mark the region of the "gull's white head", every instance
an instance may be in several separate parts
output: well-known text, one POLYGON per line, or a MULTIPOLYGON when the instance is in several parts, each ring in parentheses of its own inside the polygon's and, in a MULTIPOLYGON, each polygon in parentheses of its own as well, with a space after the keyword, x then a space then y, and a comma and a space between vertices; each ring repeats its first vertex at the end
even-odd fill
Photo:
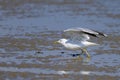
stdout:
POLYGON ((63 44, 67 42, 69 40, 65 39, 61 39, 57 41, 58 43, 63 44))

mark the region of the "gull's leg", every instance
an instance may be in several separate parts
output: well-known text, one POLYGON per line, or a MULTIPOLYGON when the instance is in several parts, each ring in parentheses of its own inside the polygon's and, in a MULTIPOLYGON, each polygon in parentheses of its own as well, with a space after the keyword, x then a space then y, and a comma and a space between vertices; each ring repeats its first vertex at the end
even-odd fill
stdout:
MULTIPOLYGON (((85 63, 86 62, 90 61, 90 56, 86 48, 82 48, 82 50, 81 48, 82 54, 86 54, 87 56, 86 60, 85 58, 85 63)), ((84 58, 79 56, 76 56, 78 57, 74 60, 83 60, 84 58)))
POLYGON ((90 58, 90 54, 88 52, 86 48, 84 48, 81 50, 83 51, 81 52, 86 54, 88 58, 90 58))

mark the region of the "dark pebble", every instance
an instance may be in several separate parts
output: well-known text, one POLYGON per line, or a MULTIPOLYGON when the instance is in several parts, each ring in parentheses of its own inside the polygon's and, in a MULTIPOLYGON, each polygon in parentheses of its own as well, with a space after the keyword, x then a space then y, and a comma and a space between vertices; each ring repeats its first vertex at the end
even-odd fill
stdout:
POLYGON ((35 53, 42 54, 44 53, 40 51, 38 51, 35 53))

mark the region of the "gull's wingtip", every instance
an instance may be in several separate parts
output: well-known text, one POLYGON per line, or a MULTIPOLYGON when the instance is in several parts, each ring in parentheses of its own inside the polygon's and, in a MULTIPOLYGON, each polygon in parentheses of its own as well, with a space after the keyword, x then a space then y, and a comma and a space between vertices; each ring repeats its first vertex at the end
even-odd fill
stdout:
POLYGON ((106 37, 108 37, 108 35, 106 34, 103 35, 106 37))
POLYGON ((109 35, 105 34, 102 34, 102 36, 107 37, 109 35))

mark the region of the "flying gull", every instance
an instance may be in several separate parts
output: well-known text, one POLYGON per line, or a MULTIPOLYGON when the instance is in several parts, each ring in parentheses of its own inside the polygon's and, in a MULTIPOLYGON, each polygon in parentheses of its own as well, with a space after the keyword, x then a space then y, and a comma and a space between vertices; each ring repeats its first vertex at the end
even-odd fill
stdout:
POLYGON ((64 38, 57 41, 57 43, 60 43, 61 44, 68 49, 73 50, 81 50, 82 52, 83 53, 87 55, 87 57, 91 57, 90 56, 87 50, 88 47, 93 46, 99 45, 99 44, 87 41, 90 40, 90 36, 97 37, 98 38, 103 37, 107 37, 107 35, 97 31, 85 28, 71 28, 69 29, 64 30, 65 34, 69 37, 70 37, 70 39, 66 39, 64 38))

